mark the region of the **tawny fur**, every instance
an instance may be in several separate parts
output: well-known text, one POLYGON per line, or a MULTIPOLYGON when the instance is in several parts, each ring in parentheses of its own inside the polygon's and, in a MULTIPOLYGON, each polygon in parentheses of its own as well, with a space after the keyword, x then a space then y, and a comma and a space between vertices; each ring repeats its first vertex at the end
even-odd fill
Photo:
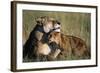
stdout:
POLYGON ((81 39, 77 37, 66 35, 63 34, 59 32, 52 32, 49 36, 49 43, 54 42, 56 42, 59 46, 60 44, 60 47, 62 50, 60 54, 59 53, 58 57, 62 58, 66 56, 66 57, 70 57, 72 55, 79 57, 83 57, 83 56, 87 54, 85 53, 88 53, 87 47, 84 41, 81 39))

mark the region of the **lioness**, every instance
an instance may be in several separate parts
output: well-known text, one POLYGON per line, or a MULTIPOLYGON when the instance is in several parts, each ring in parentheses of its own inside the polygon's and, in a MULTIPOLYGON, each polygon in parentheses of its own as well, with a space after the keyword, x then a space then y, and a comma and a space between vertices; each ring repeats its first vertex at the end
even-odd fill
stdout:
MULTIPOLYGON (((65 35, 59 32, 54 32, 56 31, 52 32, 51 32, 49 36, 49 43, 55 42, 61 47, 59 48, 63 50, 60 52, 59 53, 56 57, 58 57, 62 59, 65 59, 65 56, 67 58, 68 57, 72 57, 72 55, 81 58, 79 57, 89 56, 89 52, 87 47, 84 41, 81 39, 80 38, 68 35, 65 35)), ((55 53, 57 52, 53 53, 53 54, 57 54, 55 53)))
MULTIPOLYGON (((39 47, 39 42, 41 42, 43 46, 44 45, 46 45, 44 43, 47 43, 48 39, 48 34, 53 30, 57 27, 55 26, 60 26, 59 22, 53 18, 44 16, 42 17, 40 17, 36 19, 37 24, 36 25, 31 32, 28 39, 24 45, 23 48, 23 58, 28 57, 29 59, 32 58, 37 55, 36 52, 39 51, 38 54, 40 53, 41 47, 39 50, 39 48, 41 45, 39 47), (38 49, 36 51, 36 46, 38 49), (34 50, 35 48, 35 52, 34 50)), ((48 48, 46 50, 50 51, 48 48)), ((45 53, 44 52, 41 53, 43 54, 44 53, 45 56, 45 53)))

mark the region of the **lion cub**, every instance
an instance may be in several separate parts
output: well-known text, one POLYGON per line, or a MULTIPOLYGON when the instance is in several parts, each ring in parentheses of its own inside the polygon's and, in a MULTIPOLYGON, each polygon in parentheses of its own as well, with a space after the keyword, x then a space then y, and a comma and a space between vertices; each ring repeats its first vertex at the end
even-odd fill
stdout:
POLYGON ((64 59, 66 57, 71 57, 73 55, 79 57, 87 56, 87 53, 89 55, 86 44, 85 43, 83 40, 77 37, 66 35, 63 34, 59 32, 54 32, 56 31, 52 32, 51 32, 49 36, 49 43, 55 42, 60 46, 61 52, 57 55, 63 58, 61 59, 64 59))

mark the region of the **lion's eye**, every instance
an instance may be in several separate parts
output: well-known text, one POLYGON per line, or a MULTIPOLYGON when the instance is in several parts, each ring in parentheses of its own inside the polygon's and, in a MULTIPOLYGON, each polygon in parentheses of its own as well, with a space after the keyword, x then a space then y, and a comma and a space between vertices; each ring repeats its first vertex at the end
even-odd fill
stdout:
POLYGON ((49 35, 49 38, 53 37, 51 36, 53 35, 49 35))

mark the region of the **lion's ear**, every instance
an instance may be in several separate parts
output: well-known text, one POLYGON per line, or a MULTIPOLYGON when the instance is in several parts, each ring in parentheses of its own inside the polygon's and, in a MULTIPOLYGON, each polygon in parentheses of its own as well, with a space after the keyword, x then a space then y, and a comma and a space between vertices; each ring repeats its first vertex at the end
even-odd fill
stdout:
POLYGON ((61 24, 58 20, 57 23, 58 24, 60 25, 61 24))
POLYGON ((43 25, 45 22, 47 18, 46 17, 45 15, 44 17, 40 17, 36 19, 37 24, 39 25, 43 25))
POLYGON ((38 25, 42 25, 42 19, 40 18, 36 18, 36 21, 38 25))

